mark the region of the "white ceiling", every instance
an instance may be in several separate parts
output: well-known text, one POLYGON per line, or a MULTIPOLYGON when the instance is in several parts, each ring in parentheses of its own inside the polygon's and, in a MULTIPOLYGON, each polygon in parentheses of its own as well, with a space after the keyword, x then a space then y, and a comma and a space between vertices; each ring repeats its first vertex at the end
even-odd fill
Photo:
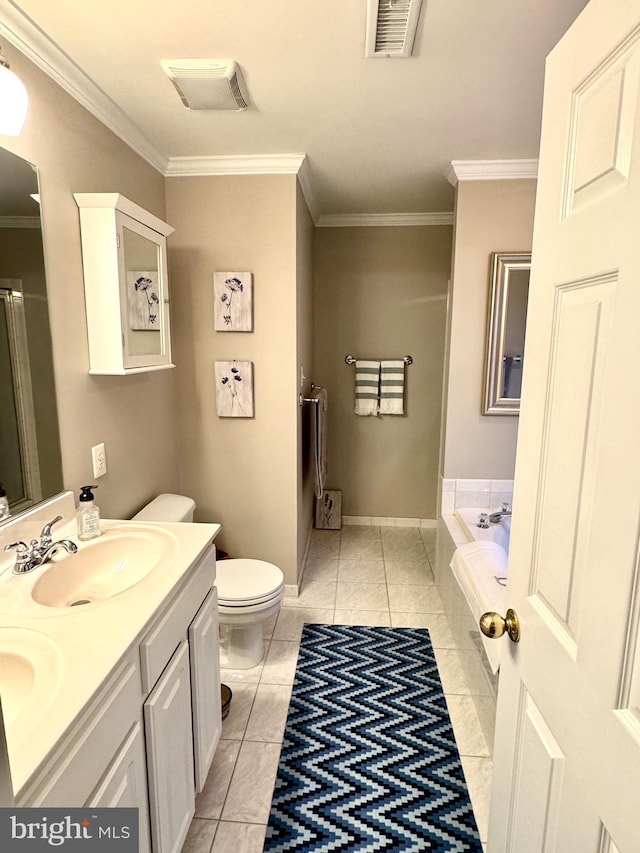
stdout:
POLYGON ((445 176, 451 160, 496 160, 537 158, 545 56, 586 4, 584 0, 424 0, 413 57, 406 59, 364 58, 366 0, 95 0, 0 0, 0 11, 24 12, 95 85, 137 126, 147 160, 171 163, 171 158, 306 153, 317 214, 406 213, 452 210, 454 193, 445 176), (188 58, 234 58, 242 67, 252 106, 244 112, 187 111, 160 66, 160 59, 188 58))

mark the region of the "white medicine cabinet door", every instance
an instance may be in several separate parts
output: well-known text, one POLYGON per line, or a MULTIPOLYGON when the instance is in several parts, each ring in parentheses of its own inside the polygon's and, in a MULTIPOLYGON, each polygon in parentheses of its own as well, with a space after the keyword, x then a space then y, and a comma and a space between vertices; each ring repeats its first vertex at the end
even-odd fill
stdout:
POLYGON ((89 372, 93 374, 123 374, 172 368, 166 236, 172 232, 172 228, 119 194, 99 193, 79 193, 74 196, 80 210, 81 233, 90 365, 89 372))
POLYGON ((141 368, 169 364, 171 360, 169 311, 168 306, 166 245, 162 237, 142 224, 122 214, 117 214, 120 277, 120 300, 122 335, 123 361, 124 369, 141 368))

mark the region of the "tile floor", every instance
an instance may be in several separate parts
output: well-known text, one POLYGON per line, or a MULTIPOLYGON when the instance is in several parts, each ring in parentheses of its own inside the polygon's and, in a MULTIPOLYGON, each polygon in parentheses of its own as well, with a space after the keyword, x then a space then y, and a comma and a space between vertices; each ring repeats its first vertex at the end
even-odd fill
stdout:
POLYGON ((197 798, 196 813, 181 853, 261 853, 264 840, 303 624, 307 622, 429 628, 462 762, 483 844, 485 848, 492 764, 458 659, 458 653, 446 619, 431 567, 435 560, 435 529, 351 525, 337 531, 314 530, 299 597, 287 597, 276 621, 265 629, 266 656, 262 665, 245 671, 222 670, 222 681, 233 689, 233 700, 205 789, 197 798))

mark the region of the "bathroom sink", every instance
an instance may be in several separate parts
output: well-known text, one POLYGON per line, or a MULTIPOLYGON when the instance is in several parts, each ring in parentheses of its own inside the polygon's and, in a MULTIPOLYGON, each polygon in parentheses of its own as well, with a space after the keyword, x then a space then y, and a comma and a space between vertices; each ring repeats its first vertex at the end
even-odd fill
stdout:
POLYGON ((24 735, 43 717, 57 692, 62 673, 62 657, 55 642, 40 632, 24 628, 0 627, 0 696, 5 727, 8 731, 16 724, 24 735))
POLYGON ((96 603, 123 593, 149 576, 154 570, 170 561, 177 553, 177 541, 173 535, 158 528, 141 528, 134 530, 105 532, 98 540, 82 545, 77 553, 50 564, 32 587, 31 596, 36 603, 54 608, 67 608, 96 603))

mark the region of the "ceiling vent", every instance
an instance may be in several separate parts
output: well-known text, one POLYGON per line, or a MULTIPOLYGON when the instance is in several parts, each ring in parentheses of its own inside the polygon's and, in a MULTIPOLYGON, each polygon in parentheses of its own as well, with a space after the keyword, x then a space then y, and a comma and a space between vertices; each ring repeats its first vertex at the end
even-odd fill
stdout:
POLYGON ((249 98, 240 67, 234 60, 210 59, 180 59, 161 61, 162 67, 176 89, 184 105, 191 110, 245 110, 249 105, 249 98))
POLYGON ((365 57, 409 57, 412 53, 421 8, 422 0, 367 0, 367 24, 365 50, 365 57))

